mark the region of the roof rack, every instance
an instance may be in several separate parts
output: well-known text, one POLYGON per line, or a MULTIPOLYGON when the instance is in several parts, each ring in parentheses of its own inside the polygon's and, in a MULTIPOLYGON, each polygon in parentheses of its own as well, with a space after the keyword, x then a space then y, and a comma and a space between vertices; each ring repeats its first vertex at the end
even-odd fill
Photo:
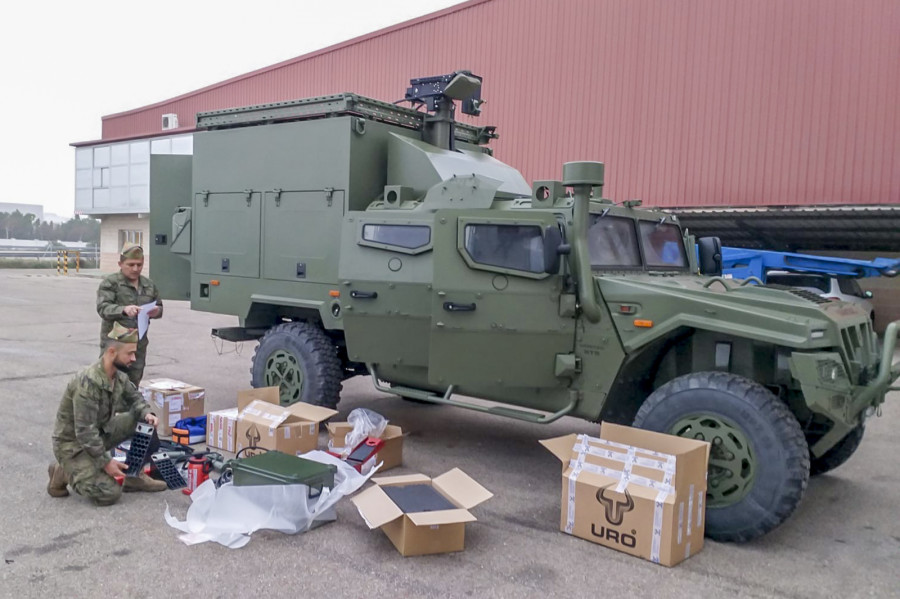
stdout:
MULTIPOLYGON (((352 115, 420 131, 424 129, 427 113, 349 93, 334 95, 196 113, 197 129, 223 129, 282 122, 305 120, 336 116, 352 115)), ((497 137, 494 126, 479 127, 457 122, 455 126, 455 139, 462 142, 483 145, 497 137)))

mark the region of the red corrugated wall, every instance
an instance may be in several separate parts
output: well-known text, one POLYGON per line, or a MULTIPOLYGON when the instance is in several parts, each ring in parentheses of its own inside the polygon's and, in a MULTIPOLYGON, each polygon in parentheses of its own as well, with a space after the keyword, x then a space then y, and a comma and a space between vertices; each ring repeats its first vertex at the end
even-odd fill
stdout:
POLYGON ((607 163, 607 196, 617 200, 640 198, 648 205, 682 206, 900 203, 900 3, 896 0, 477 0, 162 103, 103 118, 103 139, 158 133, 161 113, 177 112, 182 125, 193 126, 193 115, 200 111, 348 91, 392 101, 402 97, 409 78, 467 69, 484 76, 482 124, 497 124, 501 138, 493 143, 496 157, 519 168, 528 179, 560 178, 563 161, 598 160, 607 163))

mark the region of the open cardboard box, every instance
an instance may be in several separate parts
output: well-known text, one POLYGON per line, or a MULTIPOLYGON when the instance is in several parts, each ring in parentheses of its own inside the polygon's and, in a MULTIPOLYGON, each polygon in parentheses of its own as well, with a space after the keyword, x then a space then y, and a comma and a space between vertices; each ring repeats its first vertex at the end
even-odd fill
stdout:
POLYGON ((268 387, 239 391, 238 396, 238 415, 235 437, 235 452, 245 449, 243 456, 253 455, 252 448, 257 447, 274 450, 294 455, 317 449, 319 424, 338 412, 334 410, 301 402, 285 407, 279 405, 279 387, 268 387))
POLYGON ((151 404, 152 411, 158 415, 159 422, 155 429, 159 436, 167 437, 171 436, 171 428, 181 419, 204 416, 205 410, 205 389, 173 379, 163 378, 142 380, 140 384, 140 391, 146 401, 151 404))
MULTIPOLYGON (((403 431, 399 426, 388 424, 379 438, 383 440, 384 444, 373 459, 375 463, 383 463, 378 472, 383 472, 389 469, 402 465, 403 431)), ((346 445, 345 441, 346 435, 352 431, 353 427, 349 422, 328 422, 326 426, 329 436, 327 448, 330 453, 339 457, 344 457, 342 453, 346 445)))
POLYGON ((460 551, 464 549, 465 533, 465 523, 477 520, 468 510, 491 498, 494 495, 457 467, 433 479, 423 474, 373 478, 375 484, 351 499, 370 529, 381 528, 400 553, 405 556, 433 554, 460 551), (451 504, 453 508, 433 511, 405 512, 385 493, 385 488, 428 484, 451 504))
POLYGON ((563 532, 671 567, 696 553, 704 546, 706 476, 710 443, 602 422, 599 438, 573 434, 539 441, 563 463, 561 514, 560 528, 563 532))

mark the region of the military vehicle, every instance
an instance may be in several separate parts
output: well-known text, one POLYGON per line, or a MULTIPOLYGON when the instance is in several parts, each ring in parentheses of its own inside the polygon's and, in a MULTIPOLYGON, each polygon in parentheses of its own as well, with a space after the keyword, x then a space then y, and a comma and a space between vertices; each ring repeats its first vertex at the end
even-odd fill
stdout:
POLYGON ((410 107, 344 94, 197 114, 192 157, 158 156, 151 166, 151 275, 167 299, 189 299, 192 309, 239 316, 239 325, 212 331, 228 341, 258 340, 251 371, 253 386, 279 385, 284 404, 301 401, 335 407, 345 378, 368 374, 378 390, 419 401, 456 406, 537 423, 551 422, 563 416, 610 421, 710 441, 707 532, 713 539, 743 541, 763 535, 787 518, 799 504, 810 476, 842 464, 859 445, 867 417, 879 407, 900 369, 891 363, 899 323, 891 323, 880 351, 868 317, 852 305, 805 292, 721 278, 721 248, 714 237, 695 241, 673 215, 640 208, 638 200, 615 203, 603 198, 604 164, 574 161, 562 165, 562 179, 527 183, 518 171, 494 158, 488 145, 496 130, 456 121, 456 108, 473 117, 481 111, 481 79, 463 70, 449 75, 412 80, 404 96, 410 107))

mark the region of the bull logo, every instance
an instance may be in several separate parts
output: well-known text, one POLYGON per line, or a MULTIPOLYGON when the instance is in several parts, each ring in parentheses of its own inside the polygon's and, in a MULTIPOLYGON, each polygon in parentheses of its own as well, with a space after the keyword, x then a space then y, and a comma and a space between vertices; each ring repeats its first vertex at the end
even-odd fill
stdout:
POLYGON ((606 497, 605 492, 612 484, 599 488, 596 496, 599 503, 604 507, 605 517, 609 525, 618 526, 622 524, 625 514, 634 508, 634 500, 626 488, 624 492, 625 496, 625 501, 618 501, 613 497, 606 497))

